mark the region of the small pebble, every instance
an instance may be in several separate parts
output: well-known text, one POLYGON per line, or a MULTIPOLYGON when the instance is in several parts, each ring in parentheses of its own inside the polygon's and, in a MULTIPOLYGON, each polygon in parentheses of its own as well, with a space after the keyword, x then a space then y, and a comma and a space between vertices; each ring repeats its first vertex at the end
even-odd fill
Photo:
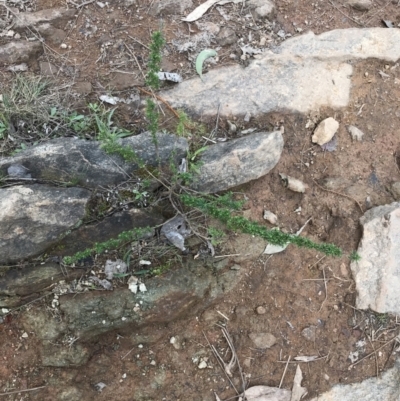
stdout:
POLYGON ((199 369, 203 369, 207 368, 207 364, 204 360, 200 362, 198 366, 199 369))
POLYGON ((68 46, 64 43, 63 42, 60 46, 60 48, 65 49, 67 49, 68 46))
POLYGON ((266 309, 262 306, 258 306, 256 309, 257 314, 260 315, 264 315, 266 313, 266 309))

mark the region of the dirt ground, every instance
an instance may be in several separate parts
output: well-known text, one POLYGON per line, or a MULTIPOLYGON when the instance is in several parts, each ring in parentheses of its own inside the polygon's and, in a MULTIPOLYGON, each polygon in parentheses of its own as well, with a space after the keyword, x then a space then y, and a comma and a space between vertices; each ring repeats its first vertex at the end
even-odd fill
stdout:
MULTIPOLYGON (((254 254, 227 257, 226 270, 238 263, 245 276, 239 287, 201 315, 161 326, 153 326, 131 336, 107 335, 93 345, 93 356, 86 366, 78 368, 45 368, 41 366, 34 332, 24 336, 17 312, 0 324, 1 359, 0 370, 0 395, 5 401, 65 399, 138 401, 143 400, 215 400, 214 391, 223 400, 234 399, 243 384, 237 367, 230 382, 209 347, 211 343, 227 362, 231 356, 219 324, 223 325, 231 335, 247 387, 260 384, 291 389, 296 366, 295 356, 318 356, 316 361, 301 364, 304 377, 302 385, 308 389, 307 399, 322 393, 338 383, 354 383, 379 374, 393 365, 397 353, 392 345, 382 346, 399 331, 396 317, 355 310, 356 289, 351 276, 348 258, 332 258, 290 245, 285 252, 272 256, 254 254), (272 333, 278 340, 272 348, 261 351, 255 347, 248 335, 255 332, 272 333), (360 362, 353 366, 349 356, 358 350, 360 362), (80 398, 75 398, 68 391, 72 386, 82 392, 80 398), (93 386, 100 381, 107 385, 100 393, 93 386), (198 369, 203 359, 208 368, 198 369)), ((246 216, 268 226, 262 216, 265 209, 273 211, 279 218, 279 226, 287 232, 296 232, 308 218, 312 217, 303 234, 315 240, 336 243, 347 254, 356 249, 361 236, 358 220, 368 207, 394 202, 390 184, 400 180, 395 153, 399 145, 398 128, 400 113, 400 67, 396 64, 368 60, 354 65, 353 84, 350 107, 342 111, 323 110, 312 116, 273 114, 249 122, 237 121, 243 128, 260 127, 270 130, 283 126, 285 145, 281 160, 270 174, 237 190, 247 195, 246 216), (340 121, 337 150, 326 153, 311 142, 311 134, 316 123, 329 115, 340 121), (289 192, 281 183, 279 172, 302 179, 309 187, 305 194, 289 192), (362 142, 353 142, 345 127, 351 123, 366 133, 362 142), (328 183, 332 193, 320 188, 328 183), (389 77, 381 76, 378 71, 384 71, 389 77)), ((138 0, 138 6, 126 7, 122 1, 114 1, 102 9, 95 2, 79 9, 76 20, 68 26, 67 49, 48 48, 41 59, 65 68, 56 78, 61 83, 77 84, 81 93, 76 101, 81 105, 118 86, 124 87, 126 78, 140 86, 147 58, 151 32, 161 28, 167 40, 165 65, 187 78, 195 74, 191 54, 177 52, 171 41, 199 32, 199 27, 180 22, 181 14, 154 18, 148 12, 150 1, 138 0), (87 92, 82 83, 91 83, 87 92)), ((276 34, 281 30, 294 36, 310 30, 319 33, 337 28, 358 27, 383 27, 382 20, 390 20, 396 27, 400 21, 400 7, 396 1, 375 1, 372 10, 362 13, 343 6, 343 1, 276 0, 277 12, 274 24, 248 17, 249 11, 240 5, 227 4, 221 8, 231 17, 227 22, 215 7, 198 22, 230 25, 239 37, 251 36, 256 43, 265 35, 273 46, 283 40, 276 34)), ((137 132, 145 125, 140 109, 132 105, 120 105, 117 112, 120 123, 137 132)), ((221 48, 218 66, 240 62, 240 48, 235 44, 221 48)), ((235 234, 217 248, 218 256, 234 253, 235 234)), ((36 10, 66 5, 62 0, 38 0, 36 10)), ((253 238, 247 237, 240 247, 243 253, 255 249, 253 238)), ((112 90, 113 95, 136 93, 137 89, 131 87, 122 91, 112 90)), ((226 121, 221 120, 220 131, 226 130, 226 121)), ((2 79, 7 80, 11 77, 4 71, 2 79)), ((164 120, 167 127, 172 115, 164 120)))

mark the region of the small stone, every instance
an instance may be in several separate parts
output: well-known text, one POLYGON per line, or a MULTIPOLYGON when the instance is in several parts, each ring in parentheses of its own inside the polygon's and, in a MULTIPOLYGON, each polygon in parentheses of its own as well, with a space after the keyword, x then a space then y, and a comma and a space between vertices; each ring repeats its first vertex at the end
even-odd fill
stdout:
POLYGON ((230 267, 231 270, 235 270, 237 271, 241 269, 241 266, 237 264, 234 265, 230 267))
POLYGON ((262 315, 266 314, 266 309, 262 306, 258 306, 256 309, 256 311, 258 315, 262 315))
POLYGON ((237 39, 236 33, 235 33, 234 29, 233 29, 229 27, 223 27, 220 31, 216 38, 219 45, 221 46, 225 46, 230 45, 236 43, 237 39))
POLYGON ((256 347, 256 348, 265 349, 269 348, 276 344, 277 340, 275 336, 270 333, 251 333, 250 332, 249 337, 252 341, 256 347))
POLYGON ((20 336, 23 338, 28 338, 28 334, 25 332, 20 336))
POLYGON ((315 130, 313 135, 312 138, 312 142, 319 144, 321 146, 329 142, 333 137, 337 131, 339 127, 339 123, 334 119, 330 117, 326 119, 320 122, 320 123, 315 130))
POLYGON ((247 112, 245 115, 244 120, 244 122, 249 122, 251 118, 251 113, 247 112))
POLYGON ((265 210, 264 213, 263 218, 269 222, 270 223, 274 225, 276 225, 278 222, 278 217, 273 213, 271 211, 265 210))
POLYGON ((68 45, 67 47, 67 44, 63 43, 60 45, 60 48, 65 49, 67 49, 68 45))
POLYGON ((170 345, 171 343, 172 345, 176 350, 180 350, 181 349, 181 345, 180 342, 179 342, 177 337, 171 337, 170 341, 170 345))
POLYGON ((316 326, 312 326, 314 325, 307 327, 304 329, 303 329, 301 333, 303 337, 309 341, 310 341, 314 342, 316 338, 316 326))
POLYGON ((208 367, 206 360, 205 362, 204 360, 200 362, 198 366, 199 369, 203 369, 207 368, 207 365, 208 367))
POLYGON ((155 366, 156 366, 156 361, 154 360, 153 359, 150 363, 150 365, 155 366))
POLYGON ((247 307, 243 306, 239 306, 235 308, 235 314, 238 316, 243 316, 247 315, 247 314, 249 310, 247 307))
POLYGON ((266 45, 267 38, 264 36, 263 35, 260 39, 259 44, 260 47, 262 47, 266 45))
POLYGON ((371 9, 373 5, 372 1, 370 0, 348 0, 347 5, 358 11, 367 11, 371 9))
POLYGON ((394 182, 391 187, 393 195, 396 199, 396 200, 400 200, 400 181, 396 182, 394 182))
POLYGON ((349 275, 348 269, 347 268, 345 264, 343 262, 340 266, 340 271, 342 276, 344 277, 348 277, 349 275))
POLYGON ((273 2, 269 0, 250 0, 249 2, 249 6, 251 7, 255 7, 254 12, 256 18, 273 18, 275 14, 275 6, 273 2))
POLYGON ((364 134, 361 130, 354 126, 350 125, 347 128, 348 131, 351 136, 353 141, 362 141, 364 134))

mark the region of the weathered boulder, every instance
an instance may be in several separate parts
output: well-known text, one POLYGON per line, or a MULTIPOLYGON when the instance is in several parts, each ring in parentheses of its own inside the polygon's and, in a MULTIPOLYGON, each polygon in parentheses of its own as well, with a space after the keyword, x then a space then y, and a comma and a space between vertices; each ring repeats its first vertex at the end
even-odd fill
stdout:
MULTIPOLYGON (((0 159, 0 170, 6 176, 9 165, 19 164, 27 168, 33 179, 52 180, 70 182, 77 182, 85 187, 94 188, 98 186, 116 185, 125 180, 140 167, 134 162, 126 162, 118 155, 109 155, 101 147, 101 143, 94 141, 89 141, 73 138, 58 138, 30 148, 11 157, 0 159)), ((164 133, 157 133, 158 148, 154 145, 152 136, 148 132, 120 140, 121 144, 134 150, 139 158, 148 165, 156 167, 160 164, 165 165, 171 161, 178 164, 181 158, 185 156, 188 149, 187 139, 164 133)))
POLYGON ((201 155, 199 171, 191 185, 193 189, 200 192, 211 193, 222 191, 245 183, 258 178, 268 173, 279 161, 283 147, 283 138, 280 131, 276 131, 271 133, 262 132, 235 139, 230 141, 209 146, 201 155))
POLYGON ((39 254, 51 246, 68 230, 74 227, 85 216, 85 208, 90 196, 90 192, 80 188, 55 188, 44 185, 34 184, 25 186, 21 185, 0 189, 0 260, 2 264, 13 262, 39 254))
POLYGON ((370 308, 375 311, 381 313, 387 313, 400 314, 400 249, 399 245, 400 241, 400 203, 396 202, 389 205, 375 207, 367 211, 359 221, 363 227, 363 235, 357 251, 361 258, 359 261, 352 261, 351 268, 355 280, 358 293, 356 304, 357 308, 362 309, 366 309, 370 308))
POLYGON ((16 42, 11 42, 4 45, 0 46, 0 66, 12 64, 16 64, 30 61, 33 59, 37 59, 42 52, 43 54, 43 46, 39 41, 35 42, 21 41, 16 42))
MULTIPOLYGON (((400 57, 400 29, 396 28, 391 29, 383 28, 350 28, 346 29, 338 29, 326 32, 316 35, 311 31, 299 36, 284 41, 278 48, 274 50, 280 57, 285 56, 298 57, 304 59, 313 58, 325 61, 337 61, 358 60, 372 58, 376 58, 382 60, 396 62, 400 57)), ((270 57, 267 53, 266 58, 270 57)))
POLYGON ((55 26, 60 26, 58 25, 64 24, 75 16, 76 10, 72 8, 71 9, 63 8, 54 8, 50 9, 41 10, 36 12, 22 12, 18 14, 15 20, 13 27, 14 30, 19 31, 40 24, 46 23, 50 23, 55 26))
POLYGON ((199 266, 192 270, 185 268, 170 272, 161 277, 156 277, 146 281, 147 292, 134 294, 127 289, 120 289, 110 292, 93 292, 67 295, 60 298, 60 308, 63 313, 63 320, 66 324, 69 332, 83 341, 92 339, 104 333, 119 329, 120 333, 124 331, 130 332, 152 323, 160 324, 169 322, 182 317, 195 314, 198 310, 206 308, 210 303, 223 294, 233 289, 240 279, 240 272, 230 270, 216 278, 210 270, 203 269, 199 270, 199 266))
POLYGON ((379 377, 374 377, 358 383, 343 385, 337 385, 327 392, 317 396, 310 401, 358 401, 362 400, 385 401, 398 401, 400 398, 400 388, 398 384, 400 377, 400 359, 397 359, 394 367, 386 371, 379 377))

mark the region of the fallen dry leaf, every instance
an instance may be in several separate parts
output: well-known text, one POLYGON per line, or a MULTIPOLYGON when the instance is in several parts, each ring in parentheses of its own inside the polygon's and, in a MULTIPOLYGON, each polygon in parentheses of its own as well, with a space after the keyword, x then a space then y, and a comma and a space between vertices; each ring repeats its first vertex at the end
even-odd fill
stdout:
POLYGON ((187 17, 183 18, 182 17, 182 21, 188 22, 192 22, 195 21, 203 16, 205 12, 214 5, 223 5, 229 3, 237 3, 242 2, 247 0, 207 0, 207 1, 203 3, 190 13, 187 17))
POLYGON ((301 369, 299 365, 297 365, 296 371, 294 379, 292 391, 290 401, 300 401, 303 396, 307 393, 307 389, 302 387, 301 386, 301 382, 303 378, 301 369))
POLYGON ((291 392, 288 390, 272 387, 265 386, 259 385, 261 386, 255 386, 248 389, 242 395, 243 398, 245 396, 247 401, 290 401, 291 397, 291 392))

